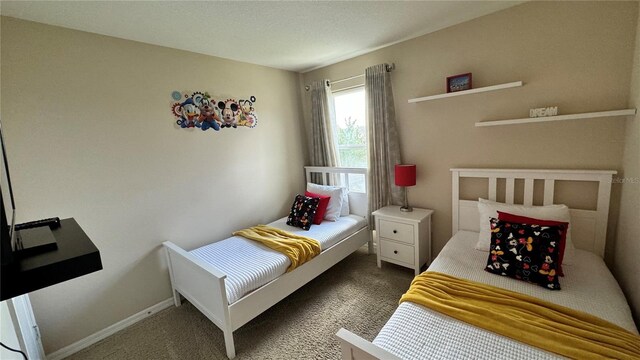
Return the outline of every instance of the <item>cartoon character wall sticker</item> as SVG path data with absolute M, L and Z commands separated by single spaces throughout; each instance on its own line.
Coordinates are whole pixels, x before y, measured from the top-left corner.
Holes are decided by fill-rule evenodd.
M 223 128 L 232 128 L 245 127 L 254 128 L 257 124 L 257 117 L 253 105 L 256 101 L 256 97 L 251 95 L 249 99 L 242 99 L 238 101 L 234 99 L 221 100 L 216 102 L 207 92 L 182 93 L 177 91 L 173 91 L 171 96 L 174 101 L 171 108 L 172 113 L 176 119 L 176 123 L 182 128 L 199 128 L 204 131 L 210 129 L 217 131 Z
M 252 128 L 256 126 L 257 122 L 257 119 L 254 112 L 253 103 L 257 100 L 252 95 L 251 100 L 240 100 L 239 104 L 240 106 L 240 118 L 238 126 L 247 126 Z
M 235 100 L 228 99 L 225 103 L 222 101 L 218 102 L 218 108 L 221 109 L 222 121 L 222 127 L 230 127 L 237 128 L 237 124 L 240 112 L 239 111 L 239 107 Z

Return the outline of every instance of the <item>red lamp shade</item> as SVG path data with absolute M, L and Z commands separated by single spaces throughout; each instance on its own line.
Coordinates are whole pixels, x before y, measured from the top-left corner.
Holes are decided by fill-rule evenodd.
M 416 165 L 412 165 L 404 164 L 406 165 L 399 164 L 395 164 L 395 186 L 412 186 L 416 185 Z

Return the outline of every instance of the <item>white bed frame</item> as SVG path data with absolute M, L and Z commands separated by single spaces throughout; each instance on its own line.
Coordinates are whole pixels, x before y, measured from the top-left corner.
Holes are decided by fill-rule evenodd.
M 451 169 L 452 177 L 452 235 L 460 230 L 479 231 L 479 214 L 477 210 L 477 201 L 466 200 L 460 199 L 460 178 L 483 178 L 488 179 L 488 199 L 496 202 L 498 189 L 498 179 L 505 179 L 505 203 L 514 204 L 516 179 L 524 179 L 523 205 L 533 206 L 534 190 L 534 180 L 544 180 L 544 190 L 543 205 L 549 205 L 554 203 L 555 193 L 555 181 L 585 181 L 598 183 L 597 203 L 595 210 L 570 209 L 572 240 L 576 248 L 590 251 L 604 258 L 612 178 L 616 171 L 602 170 L 542 170 L 520 169 L 474 169 L 456 168 Z M 342 351 L 342 359 L 399 359 L 396 356 L 366 340 L 344 329 L 340 329 L 336 335 L 339 339 Z
M 534 188 L 534 180 L 544 180 L 544 190 L 543 205 L 549 205 L 554 204 L 555 192 L 555 181 L 585 181 L 598 183 L 596 210 L 570 209 L 571 217 L 571 237 L 574 247 L 592 252 L 603 258 L 605 250 L 612 177 L 617 171 L 601 170 L 530 170 L 486 169 L 451 169 L 452 175 L 452 235 L 459 230 L 479 231 L 479 215 L 477 211 L 477 201 L 472 201 L 459 199 L 459 186 L 460 178 L 488 178 L 488 200 L 496 201 L 498 179 L 505 179 L 505 203 L 514 205 L 515 189 L 515 179 L 524 179 L 523 204 L 527 206 L 533 205 Z
M 162 243 L 167 251 L 168 264 L 175 306 L 181 306 L 181 295 L 185 298 L 223 331 L 227 356 L 231 359 L 235 357 L 235 350 L 233 332 L 328 269 L 365 244 L 369 242 L 369 253 L 373 248 L 373 240 L 369 226 L 366 227 L 351 235 L 324 251 L 313 259 L 294 270 L 279 277 L 229 305 L 226 294 L 225 283 L 226 274 L 213 265 L 200 260 L 170 241 Z M 306 178 L 310 181 L 312 173 L 320 173 L 322 178 L 321 184 L 326 185 L 335 184 L 336 179 L 349 189 L 349 174 L 366 176 L 366 169 L 348 168 L 306 167 Z M 350 213 L 369 219 L 367 196 L 366 192 L 349 191 Z

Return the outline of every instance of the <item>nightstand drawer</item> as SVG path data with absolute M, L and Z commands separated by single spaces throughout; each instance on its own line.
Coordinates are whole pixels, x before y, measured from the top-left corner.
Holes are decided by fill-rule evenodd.
M 393 242 L 384 240 L 379 240 L 380 246 L 380 255 L 385 258 L 401 262 L 407 264 L 414 264 L 414 247 Z
M 414 244 L 414 226 L 406 224 L 380 219 L 379 224 L 379 229 L 378 229 L 380 237 L 390 239 L 409 244 Z

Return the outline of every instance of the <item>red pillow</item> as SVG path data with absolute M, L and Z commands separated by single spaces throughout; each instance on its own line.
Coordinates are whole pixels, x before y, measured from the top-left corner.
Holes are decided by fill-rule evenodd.
M 561 241 L 559 248 L 559 252 L 558 273 L 560 276 L 564 276 L 562 267 L 562 263 L 564 255 L 566 243 L 566 237 L 567 231 L 569 227 L 569 223 L 565 222 L 550 220 L 537 219 L 523 216 L 516 215 L 504 212 L 498 211 L 498 219 L 508 222 L 522 223 L 531 225 L 532 224 L 543 226 L 564 226 L 566 230 L 562 232 Z
M 306 191 L 305 196 L 309 197 L 318 198 L 320 199 L 318 205 L 314 219 L 313 223 L 317 225 L 321 224 L 323 220 L 330 200 L 330 196 L 327 196 L 309 192 L 310 191 Z

